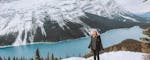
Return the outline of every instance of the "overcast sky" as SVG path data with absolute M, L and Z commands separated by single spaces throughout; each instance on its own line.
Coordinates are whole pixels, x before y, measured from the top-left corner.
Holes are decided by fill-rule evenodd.
M 144 0 L 117 0 L 115 1 L 121 5 L 121 6 L 130 11 L 137 14 L 138 13 L 142 13 L 150 11 L 150 0 L 147 1 L 143 3 Z

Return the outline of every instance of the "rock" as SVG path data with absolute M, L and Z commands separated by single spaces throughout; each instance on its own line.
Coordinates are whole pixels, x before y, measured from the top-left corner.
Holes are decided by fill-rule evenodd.
M 142 46 L 141 51 L 145 53 L 150 53 L 150 43 L 141 43 L 141 48 Z

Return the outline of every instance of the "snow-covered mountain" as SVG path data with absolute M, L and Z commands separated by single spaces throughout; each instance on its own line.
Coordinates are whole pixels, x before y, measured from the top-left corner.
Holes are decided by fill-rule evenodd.
M 140 14 L 138 15 L 148 20 L 150 20 L 150 12 L 145 12 L 147 13 Z
M 116 28 L 125 27 L 130 27 L 136 25 L 145 26 L 143 27 L 148 26 L 147 23 L 143 23 L 145 22 L 144 19 L 137 16 L 124 9 L 117 4 L 114 0 L 0 0 L 0 40 L 2 40 L 0 43 L 2 45 L 8 44 L 12 44 L 12 42 L 16 42 L 13 44 L 25 44 L 28 42 L 39 42 L 43 41 L 45 42 L 58 41 L 66 39 L 84 37 L 82 36 L 87 36 L 90 29 L 91 28 L 96 28 L 101 29 L 102 32 L 105 32 L 104 31 Z

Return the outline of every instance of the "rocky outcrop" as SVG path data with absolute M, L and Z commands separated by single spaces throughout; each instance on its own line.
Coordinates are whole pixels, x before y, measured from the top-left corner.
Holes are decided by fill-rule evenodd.
M 145 53 L 150 53 L 150 43 L 142 43 L 141 46 L 141 51 Z
M 150 53 L 150 43 L 140 42 L 132 39 L 128 39 L 124 41 L 119 44 L 109 47 L 105 49 L 105 52 L 114 51 L 120 51 L 118 50 L 128 51 L 141 52 L 146 53 Z
M 143 31 L 144 34 L 150 37 L 150 27 L 146 29 L 144 30 L 146 31 Z M 150 38 L 144 37 L 140 39 L 146 42 L 150 43 Z

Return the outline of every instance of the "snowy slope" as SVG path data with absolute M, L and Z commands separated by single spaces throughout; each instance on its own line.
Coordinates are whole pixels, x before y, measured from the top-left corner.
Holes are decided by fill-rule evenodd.
M 33 38 L 37 28 L 40 28 L 43 35 L 46 36 L 46 33 L 44 28 L 43 25 L 46 19 L 46 16 L 49 20 L 54 21 L 56 21 L 62 29 L 65 26 L 68 21 L 78 23 L 88 27 L 88 26 L 78 19 L 78 17 L 82 16 L 86 16 L 84 14 L 84 12 L 87 12 L 103 16 L 110 17 L 115 14 L 122 13 L 123 13 L 122 10 L 118 10 L 117 12 L 116 9 L 118 6 L 113 4 L 108 7 L 109 9 L 106 10 L 104 5 L 108 5 L 106 4 L 101 4 L 99 0 L 92 0 L 94 1 L 88 0 L 81 0 L 83 1 L 77 0 L 42 0 L 16 0 L 8 2 L 6 2 L 3 0 L 2 1 L 0 4 L 1 9 L 0 10 L 0 35 L 6 35 L 6 34 L 18 32 L 18 37 L 17 35 L 16 42 L 17 40 L 20 44 L 22 42 L 26 44 L 26 41 L 28 33 L 29 31 L 30 39 L 31 42 Z M 23 33 L 25 33 L 23 40 L 22 38 L 21 38 Z M 114 7 L 110 7 L 113 5 L 114 5 Z M 103 12 L 107 12 L 108 13 L 105 13 Z M 106 11 L 109 10 L 111 11 Z M 112 13 L 114 14 L 111 14 Z M 21 41 L 22 40 L 24 41 Z
M 117 52 L 111 52 L 100 54 L 100 60 L 144 60 L 144 56 L 142 56 L 147 54 L 135 52 L 123 51 L 119 51 Z M 74 57 L 70 57 L 72 58 L 61 59 L 64 60 L 94 60 L 93 57 L 88 58 Z
M 106 17 L 110 17 L 111 19 L 112 15 L 118 14 L 116 15 L 122 14 L 127 12 L 122 10 L 114 1 L 114 0 L 109 1 L 104 4 L 100 3 L 103 1 L 99 0 L 65 0 L 37 0 L 17 0 L 19 1 L 14 1 L 7 3 L 0 3 L 1 8 L 0 11 L 0 29 L 1 35 L 6 34 L 10 32 L 15 32 L 21 30 L 25 30 L 27 31 L 32 30 L 32 26 L 36 25 L 35 28 L 39 26 L 44 33 L 43 25 L 45 21 L 45 17 L 48 16 L 50 20 L 56 21 L 56 22 L 60 24 L 58 25 L 61 26 L 63 29 L 63 25 L 64 27 L 66 22 L 69 21 L 82 24 L 82 21 L 81 21 L 76 17 L 85 16 L 84 13 L 85 12 L 86 12 L 102 16 Z M 36 21 L 31 21 L 34 20 Z M 67 21 L 65 21 L 66 19 Z M 44 35 L 46 35 L 45 33 Z
M 145 12 L 147 13 L 137 14 L 140 16 L 147 19 L 148 20 L 150 20 L 150 16 L 149 18 L 150 14 L 150 12 Z

